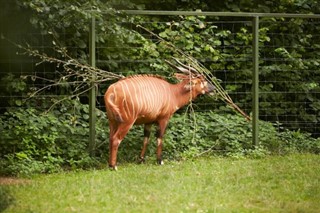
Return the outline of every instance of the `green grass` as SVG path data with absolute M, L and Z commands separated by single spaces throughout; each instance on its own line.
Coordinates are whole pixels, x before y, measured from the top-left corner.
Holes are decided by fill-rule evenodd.
M 2 191 L 6 193 L 11 203 L 6 209 L 2 208 L 5 212 L 96 212 L 320 212 L 320 155 L 291 155 L 280 157 L 271 157 L 255 160 L 251 159 L 237 160 L 226 158 L 204 158 L 179 162 L 169 162 L 163 166 L 159 166 L 151 164 L 141 165 L 130 164 L 120 165 L 117 172 L 107 170 L 85 171 L 48 175 L 43 175 L 32 178 L 31 183 L 16 185 L 2 186 Z

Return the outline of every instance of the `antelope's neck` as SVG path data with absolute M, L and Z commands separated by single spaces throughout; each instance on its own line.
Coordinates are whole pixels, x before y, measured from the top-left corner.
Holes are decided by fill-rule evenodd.
M 174 96 L 175 102 L 175 106 L 176 110 L 179 109 L 189 103 L 192 99 L 192 94 L 189 92 L 185 91 L 184 86 L 186 85 L 182 82 L 177 84 L 172 85 L 172 89 Z

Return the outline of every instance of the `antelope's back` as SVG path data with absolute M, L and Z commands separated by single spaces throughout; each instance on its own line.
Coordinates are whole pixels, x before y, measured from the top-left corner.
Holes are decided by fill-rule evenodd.
M 118 113 L 123 114 L 122 118 L 136 117 L 143 117 L 143 119 L 156 119 L 160 114 L 165 113 L 171 109 L 170 103 L 172 98 L 172 94 L 170 90 L 170 83 L 159 77 L 156 76 L 140 75 L 119 80 L 119 81 L 111 85 L 108 89 L 105 95 L 105 99 L 107 108 L 118 108 Z

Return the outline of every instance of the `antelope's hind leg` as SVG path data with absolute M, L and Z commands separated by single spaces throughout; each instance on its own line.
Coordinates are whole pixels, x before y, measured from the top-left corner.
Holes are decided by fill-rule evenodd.
M 159 165 L 163 165 L 164 164 L 162 156 L 163 141 L 163 137 L 167 126 L 168 122 L 169 119 L 163 119 L 158 122 L 158 128 L 156 136 L 157 138 L 157 161 Z
M 117 170 L 116 164 L 117 162 L 117 154 L 119 146 L 121 142 L 124 138 L 128 132 L 131 128 L 133 124 L 134 123 L 130 124 L 122 123 L 112 128 L 112 131 L 110 131 L 109 146 L 109 167 L 112 169 Z
M 150 135 L 152 124 L 145 124 L 144 129 L 144 136 L 143 145 L 139 158 L 139 163 L 144 163 L 145 161 L 145 153 L 147 149 L 148 144 L 150 139 Z

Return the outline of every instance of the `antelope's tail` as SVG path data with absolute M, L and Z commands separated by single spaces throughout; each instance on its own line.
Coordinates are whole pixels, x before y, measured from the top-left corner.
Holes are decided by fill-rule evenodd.
M 113 93 L 106 93 L 104 97 L 105 101 L 106 109 L 108 113 L 108 116 L 112 116 L 117 122 L 123 122 L 123 117 L 122 119 L 121 113 L 119 108 L 115 103 L 115 94 Z

